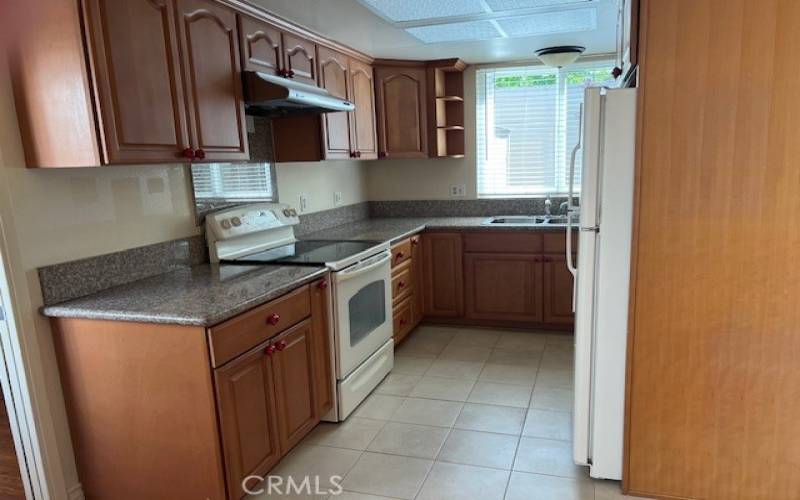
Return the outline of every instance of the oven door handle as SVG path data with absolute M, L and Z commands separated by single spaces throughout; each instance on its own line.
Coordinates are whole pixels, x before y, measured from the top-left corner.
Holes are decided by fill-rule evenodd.
M 371 258 L 349 269 L 336 273 L 337 281 L 344 281 L 355 278 L 371 271 L 389 262 L 391 258 L 391 254 L 387 251 L 382 254 L 378 260 L 370 262 Z

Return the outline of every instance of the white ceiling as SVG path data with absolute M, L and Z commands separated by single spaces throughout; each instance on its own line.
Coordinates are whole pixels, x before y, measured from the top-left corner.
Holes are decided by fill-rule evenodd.
M 425 60 L 458 57 L 469 63 L 486 63 L 534 59 L 533 52 L 540 48 L 558 45 L 581 45 L 586 47 L 586 54 L 612 53 L 615 49 L 617 14 L 617 0 L 249 0 L 276 14 L 376 57 Z

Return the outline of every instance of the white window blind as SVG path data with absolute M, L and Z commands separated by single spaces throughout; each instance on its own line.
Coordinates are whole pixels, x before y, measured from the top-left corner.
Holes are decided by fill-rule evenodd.
M 252 163 L 250 164 L 195 164 L 191 168 L 196 200 L 226 200 L 277 201 L 277 195 L 271 163 Z
M 548 194 L 564 194 L 568 191 L 570 154 L 578 139 L 580 106 L 583 101 L 584 89 L 589 86 L 612 85 L 611 63 L 577 65 L 563 70 L 539 66 L 479 69 L 477 73 L 477 180 L 479 197 L 517 197 Z M 576 160 L 576 190 L 580 188 L 580 154 Z

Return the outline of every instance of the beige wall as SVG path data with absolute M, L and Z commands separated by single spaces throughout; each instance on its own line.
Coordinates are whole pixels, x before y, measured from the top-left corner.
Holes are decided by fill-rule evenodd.
M 344 160 L 338 161 L 300 163 L 282 163 L 277 165 L 277 178 L 279 201 L 299 209 L 299 197 L 302 193 L 308 198 L 308 213 L 334 208 L 334 192 L 342 192 L 342 205 L 348 205 L 368 200 L 365 173 L 369 168 L 368 162 Z
M 366 171 L 367 194 L 370 200 L 418 200 L 441 199 L 473 199 L 477 197 L 475 143 L 475 68 L 471 66 L 465 71 L 464 82 L 465 130 L 465 158 L 458 159 L 382 160 L 368 163 Z M 451 184 L 465 184 L 467 196 L 459 198 L 450 198 L 449 189 Z

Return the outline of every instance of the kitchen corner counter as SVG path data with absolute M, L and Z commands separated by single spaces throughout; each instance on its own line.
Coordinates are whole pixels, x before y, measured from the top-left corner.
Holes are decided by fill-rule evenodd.
M 565 226 L 560 224 L 531 226 L 497 225 L 486 225 L 482 224 L 490 217 L 429 217 L 425 218 L 407 217 L 370 218 L 304 235 L 301 239 L 314 240 L 348 240 L 371 241 L 386 241 L 393 243 L 424 230 L 446 230 L 501 231 L 565 231 Z
M 204 264 L 180 269 L 62 303 L 44 307 L 41 311 L 45 316 L 148 323 L 161 323 L 200 326 L 213 326 L 242 312 L 264 303 L 325 275 L 328 269 L 321 267 L 274 265 L 245 266 Z

